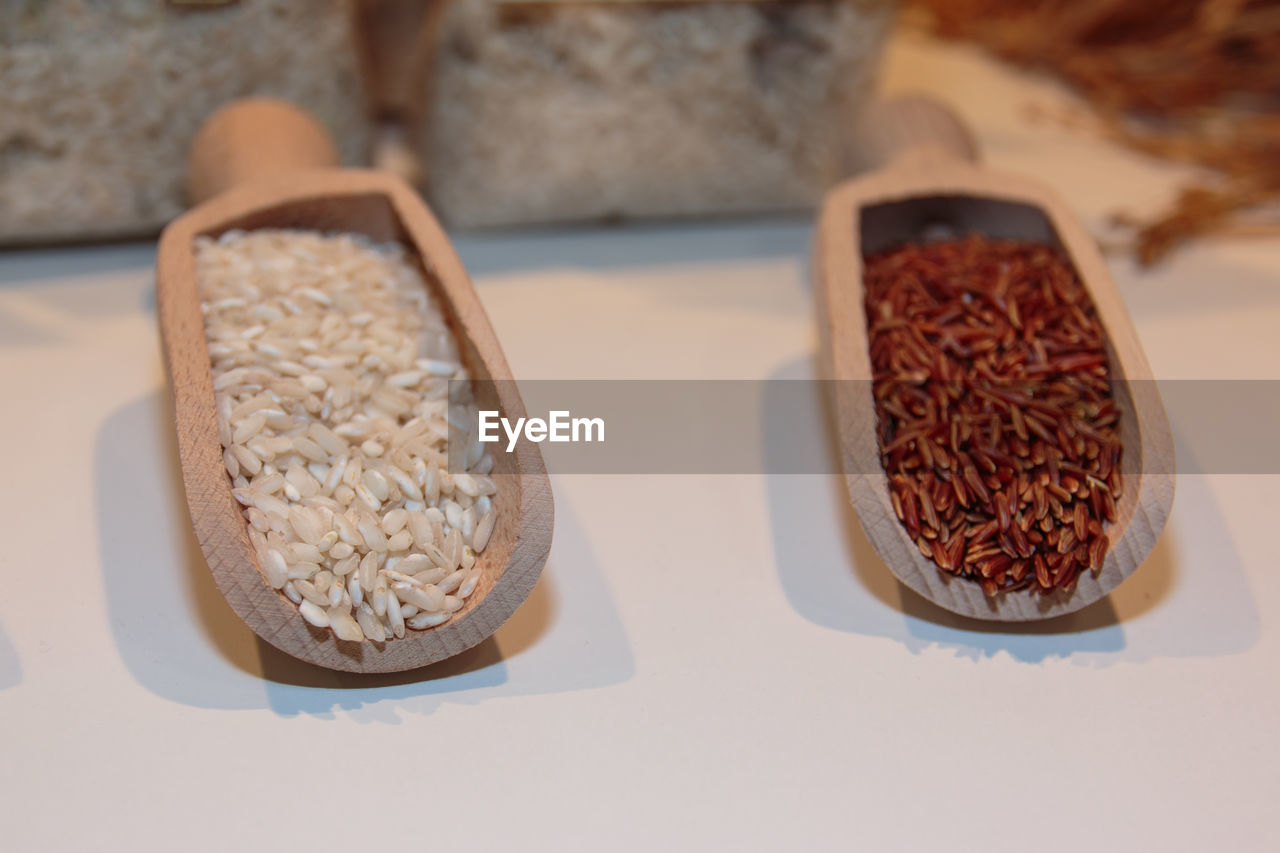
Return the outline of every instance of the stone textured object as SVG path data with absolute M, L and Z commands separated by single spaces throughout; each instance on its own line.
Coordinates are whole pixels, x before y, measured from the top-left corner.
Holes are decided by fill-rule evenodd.
M 345 164 L 366 163 L 374 130 L 368 114 L 387 108 L 407 114 L 430 200 L 450 225 L 479 226 L 642 217 L 712 215 L 813 208 L 825 189 L 851 171 L 844 150 L 856 113 L 868 96 L 893 0 L 347 0 L 186 0 L 13 0 L 0 6 L 0 245 L 150 234 L 183 210 L 183 156 L 200 121 L 231 99 L 251 94 L 281 97 L 309 111 L 333 133 Z M 427 35 L 396 24 L 393 43 L 373 46 L 384 79 L 360 82 L 352 12 L 359 2 L 367 15 L 423 19 Z
M 344 163 L 364 160 L 368 132 L 350 33 L 347 0 L 244 0 L 223 4 L 186 4 L 149 0 L 6 0 L 0 4 L 0 244 L 150 234 L 185 208 L 182 188 L 185 152 L 200 122 L 224 102 L 248 93 L 280 96 L 310 111 L 335 134 Z
M 885 0 L 830 0 L 670 2 L 535 2 L 455 0 L 440 22 L 433 67 L 416 128 L 429 196 L 437 212 L 452 225 L 475 226 L 648 217 L 730 214 L 812 208 L 828 188 L 850 172 L 845 147 L 858 111 L 867 100 L 894 4 Z

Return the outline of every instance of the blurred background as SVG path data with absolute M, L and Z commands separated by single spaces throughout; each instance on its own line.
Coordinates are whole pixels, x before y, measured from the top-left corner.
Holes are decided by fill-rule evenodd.
M 1280 3 L 1221 0 L 802 0 L 766 2 L 307 0 L 0 0 L 0 366 L 4 547 L 0 553 L 0 822 L 11 850 L 150 849 L 357 848 L 402 829 L 459 850 L 843 850 L 1052 850 L 1273 850 L 1280 785 L 1280 582 L 1273 533 L 1280 503 L 1274 447 L 1280 367 L 1280 246 L 1276 216 Z M 356 681 L 317 671 L 257 641 L 218 592 L 186 514 L 172 402 L 156 331 L 154 234 L 184 208 L 185 157 L 199 126 L 220 106 L 243 95 L 276 95 L 304 107 L 330 130 L 345 165 L 377 165 L 413 178 L 442 219 L 525 394 L 569 380 L 736 380 L 805 394 L 789 404 L 743 408 L 740 443 L 767 471 L 788 464 L 779 447 L 837 471 L 841 453 L 821 390 L 812 263 L 813 209 L 829 186 L 858 168 L 851 155 L 871 100 L 914 90 L 947 100 L 974 131 L 986 166 L 1043 183 L 1114 253 L 1107 260 L 1173 420 L 1180 475 L 1172 519 L 1147 564 L 1100 604 L 1051 623 L 988 627 L 943 611 L 896 583 L 865 537 L 838 477 L 553 474 L 556 514 L 553 553 L 528 603 L 477 651 L 407 680 Z M 982 806 L 1014 779 L 1019 790 L 1062 793 L 989 820 Z M 340 804 L 345 810 L 291 808 L 294 777 Z M 343 774 L 373 755 L 391 768 L 368 784 Z
M 1192 163 L 1203 170 L 1163 212 L 1112 223 L 1128 232 L 1126 246 L 1151 263 L 1185 240 L 1204 233 L 1269 234 L 1280 231 L 1274 204 L 1280 185 L 1280 3 L 1262 0 L 704 0 L 131 0 L 8 0 L 0 5 L 0 246 L 150 235 L 183 209 L 184 154 L 203 119 L 230 99 L 253 94 L 279 96 L 313 113 L 335 135 L 344 164 L 386 167 L 418 183 L 446 225 L 474 227 L 731 215 L 811 209 L 831 185 L 856 170 L 849 140 L 873 92 L 883 45 L 893 28 L 973 43 L 1010 62 L 1064 81 L 1081 95 L 1081 110 L 1027 117 L 1061 124 L 1064 132 L 1102 134 L 1153 155 Z

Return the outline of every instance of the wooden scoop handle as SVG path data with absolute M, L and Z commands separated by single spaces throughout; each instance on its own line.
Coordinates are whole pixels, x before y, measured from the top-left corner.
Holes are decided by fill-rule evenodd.
M 309 114 L 284 101 L 270 98 L 247 98 L 234 101 L 221 108 L 208 118 L 197 133 L 188 152 L 186 190 L 189 203 L 195 205 L 239 184 L 295 172 L 337 166 L 339 161 L 336 146 L 326 130 Z
M 979 160 L 978 147 L 973 135 L 962 119 L 947 105 L 931 97 L 920 95 L 906 95 L 875 103 L 864 112 L 855 140 L 855 152 L 860 165 L 866 169 L 879 169 L 901 160 L 919 158 L 948 158 L 973 163 Z

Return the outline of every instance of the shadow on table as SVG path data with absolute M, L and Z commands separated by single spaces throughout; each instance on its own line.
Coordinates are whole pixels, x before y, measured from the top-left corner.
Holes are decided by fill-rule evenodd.
M 1005 652 L 1018 661 L 1035 663 L 1052 657 L 1069 657 L 1077 662 L 1099 665 L 1172 656 L 1213 656 L 1238 653 L 1252 645 L 1259 634 L 1258 614 L 1224 520 L 1202 477 L 1180 477 L 1174 514 L 1157 546 L 1138 571 L 1104 599 L 1074 613 L 1039 622 L 992 623 L 956 615 L 936 605 L 899 583 L 875 552 L 852 509 L 842 476 L 773 474 L 768 484 L 776 562 L 783 590 L 793 608 L 811 622 L 835 630 L 894 639 L 916 654 L 932 645 L 952 649 L 960 656 L 978 659 Z M 804 470 L 840 470 L 834 426 L 818 383 L 803 383 L 811 398 L 801 408 L 764 407 L 766 455 L 794 454 L 796 446 L 824 458 L 807 460 Z M 1178 517 L 1193 519 L 1212 553 L 1195 554 L 1179 535 Z M 813 366 L 805 359 L 784 367 L 774 379 L 808 379 Z M 1188 571 L 1184 563 L 1194 554 L 1199 571 Z
M 1151 267 L 1140 267 L 1132 256 L 1109 259 L 1129 311 L 1134 316 L 1156 323 L 1176 318 L 1192 322 L 1217 314 L 1244 311 L 1271 313 L 1280 307 L 1280 289 L 1276 288 L 1274 260 L 1265 240 L 1256 242 L 1242 241 L 1226 248 L 1226 243 L 1216 247 L 1209 242 L 1188 246 L 1178 256 L 1176 263 Z M 1204 287 L 1206 281 L 1215 282 L 1213 287 Z
M 22 680 L 22 671 L 21 662 L 16 649 L 13 645 L 4 629 L 0 625 L 0 691 L 19 685 Z
M 409 673 L 363 676 L 322 669 L 292 658 L 257 638 L 233 612 L 213 583 L 188 518 L 167 394 L 157 391 L 122 408 L 106 420 L 97 440 L 94 477 L 105 586 L 111 626 L 123 661 L 140 685 L 169 700 L 198 707 L 225 709 L 270 709 L 279 714 L 331 717 L 341 710 L 359 721 L 397 722 L 404 712 L 429 715 L 445 702 L 471 704 L 495 697 L 591 689 L 628 680 L 635 671 L 631 652 L 609 593 L 569 506 L 557 506 L 557 535 L 552 557 L 525 605 L 493 637 L 451 659 Z M 561 618 L 562 609 L 575 617 Z
M 624 228 L 601 225 L 576 225 L 493 230 L 451 235 L 457 253 L 472 277 L 555 268 L 610 270 L 743 260 L 747 261 L 806 254 L 813 221 L 807 213 L 788 216 L 726 218 L 722 220 L 675 222 L 632 222 Z M 655 254 L 654 243 L 660 243 L 661 251 Z
M 0 251 L 0 289 L 38 285 L 45 290 L 49 278 L 66 279 L 83 279 L 86 285 L 91 285 L 103 276 L 141 269 L 149 269 L 154 265 L 155 251 L 155 240 L 144 239 L 130 241 L 94 243 L 79 245 L 61 245 Z M 67 305 L 74 312 L 94 315 L 117 298 L 110 295 L 101 295 L 99 304 Z
M 639 359 L 650 340 L 640 331 L 617 319 L 633 310 L 660 308 L 673 325 L 666 332 L 682 336 L 684 345 L 717 351 L 742 337 L 742 323 L 765 316 L 771 322 L 811 322 L 806 300 L 796 298 L 809 285 L 799 260 L 807 257 L 812 231 L 809 217 L 740 221 L 634 224 L 624 229 L 596 228 L 551 229 L 532 232 L 460 235 L 454 242 L 472 277 L 480 283 L 480 296 L 495 295 L 495 323 L 521 323 L 527 312 L 541 309 L 549 297 L 573 305 L 581 317 L 603 312 L 613 319 L 579 332 L 578 348 L 636 349 Z M 637 366 L 636 378 L 645 377 L 644 366 Z
M 8 305 L 0 309 L 0 346 L 36 346 L 58 344 L 66 333 L 66 323 L 87 319 L 100 320 L 105 317 L 128 315 L 137 311 L 139 299 L 147 299 L 153 288 L 138 272 L 149 270 L 154 262 L 154 243 L 148 242 L 120 245 L 99 245 L 28 250 L 0 251 L 0 294 Z M 104 278 L 121 275 L 137 280 L 137 287 L 104 286 Z

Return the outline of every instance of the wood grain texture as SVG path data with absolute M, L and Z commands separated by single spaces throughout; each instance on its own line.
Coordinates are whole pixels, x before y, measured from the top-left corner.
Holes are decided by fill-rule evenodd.
M 350 6 L 352 43 L 361 72 L 361 81 L 371 118 L 379 122 L 395 122 L 404 121 L 426 107 L 431 91 L 434 53 L 441 21 L 451 0 L 356 0 Z
M 251 183 L 258 178 L 274 179 L 311 169 L 333 167 L 340 163 L 337 148 L 327 131 L 308 113 L 283 100 L 262 97 L 236 100 L 215 111 L 203 124 L 193 140 L 187 154 L 186 173 L 186 194 L 189 205 L 199 204 L 233 187 Z
M 972 163 L 979 161 L 979 150 L 977 142 L 968 126 L 951 110 L 929 96 L 907 94 L 887 100 L 876 100 L 861 113 L 850 155 L 859 173 L 891 165 L 905 157 L 948 157 Z
M 429 287 L 437 291 L 472 377 L 497 398 L 479 401 L 487 408 L 499 408 L 508 419 L 526 414 L 501 348 L 466 273 L 435 218 L 407 185 L 384 173 L 354 170 L 317 170 L 278 181 L 260 181 L 225 192 L 174 221 L 161 235 L 157 263 L 158 316 L 173 395 L 180 460 L 192 523 L 214 579 L 235 612 L 264 640 L 292 656 L 332 669 L 372 673 L 412 669 L 450 657 L 488 638 L 526 599 L 544 566 L 551 543 L 554 510 L 550 485 L 538 446 L 522 438 L 512 453 L 495 453 L 497 525 L 478 563 L 485 571 L 478 587 L 452 621 L 425 631 L 408 631 L 405 638 L 379 643 L 338 641 L 330 631 L 312 628 L 289 601 L 266 584 L 221 459 L 212 377 L 195 277 L 193 240 L 199 235 L 216 235 L 234 228 L 300 228 L 361 233 L 377 241 L 399 240 L 416 251 Z
M 1172 507 L 1175 483 L 1174 447 L 1166 414 L 1149 366 L 1127 312 L 1095 243 L 1057 196 L 1035 182 L 995 172 L 917 147 L 882 171 L 849 182 L 833 190 L 824 202 L 816 239 L 814 265 L 824 366 L 834 381 L 834 411 L 850 499 L 873 547 L 900 581 L 919 594 L 954 613 L 987 620 L 1022 621 L 1043 619 L 1075 611 L 1103 597 L 1139 567 L 1156 543 Z M 923 557 L 894 513 L 878 449 L 862 279 L 863 253 L 918 239 L 941 222 L 959 235 L 972 231 L 993 237 L 1038 240 L 1059 244 L 1070 257 L 1095 304 L 1108 338 L 1108 349 L 1121 424 L 1123 493 L 1116 522 L 1106 529 L 1113 545 L 1099 574 L 1083 573 L 1074 591 L 1044 595 L 1025 591 L 988 598 L 976 582 L 943 573 L 931 560 Z

